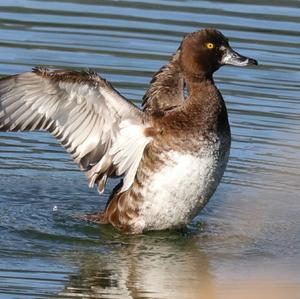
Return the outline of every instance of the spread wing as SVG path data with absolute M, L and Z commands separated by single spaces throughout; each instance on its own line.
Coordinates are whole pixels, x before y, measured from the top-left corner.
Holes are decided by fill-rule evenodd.
M 59 71 L 51 71 L 45 68 L 35 68 L 33 71 L 0 79 L 0 131 L 29 131 L 41 129 L 48 131 L 59 140 L 62 145 L 71 155 L 73 159 L 86 174 L 91 187 L 97 183 L 99 192 L 103 191 L 108 177 L 114 175 L 124 175 L 122 191 L 126 190 L 131 186 L 145 147 L 151 139 L 144 135 L 144 113 L 124 98 L 106 81 L 93 72 Z
M 176 53 L 171 59 L 168 64 L 164 65 L 157 73 L 155 73 L 150 82 L 150 85 L 144 96 L 142 105 L 145 112 L 151 114 L 159 111 L 163 111 L 171 109 L 182 104 L 184 100 L 184 84 L 183 75 L 180 68 L 178 60 L 180 52 L 180 47 Z

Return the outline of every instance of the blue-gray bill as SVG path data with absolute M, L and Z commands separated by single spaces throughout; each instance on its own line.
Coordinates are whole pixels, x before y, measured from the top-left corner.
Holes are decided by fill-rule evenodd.
M 221 64 L 224 65 L 243 66 L 254 65 L 258 65 L 258 62 L 254 59 L 247 57 L 241 55 L 236 52 L 230 47 L 226 47 L 225 51 L 223 57 L 222 55 Z

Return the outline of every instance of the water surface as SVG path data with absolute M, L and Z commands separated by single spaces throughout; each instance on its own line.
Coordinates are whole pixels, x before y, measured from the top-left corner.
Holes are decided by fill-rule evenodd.
M 42 64 L 56 68 L 94 68 L 113 84 L 126 97 L 139 104 L 153 73 L 167 61 L 186 33 L 205 27 L 216 27 L 230 38 L 232 46 L 243 54 L 258 59 L 259 66 L 245 69 L 230 67 L 221 69 L 216 75 L 216 83 L 222 92 L 228 107 L 233 139 L 230 161 L 221 184 L 208 205 L 184 231 L 151 233 L 141 236 L 122 236 L 111 228 L 84 223 L 73 219 L 72 214 L 91 212 L 103 207 L 115 182 L 111 182 L 101 199 L 95 190 L 88 190 L 84 175 L 80 173 L 69 157 L 51 136 L 43 132 L 6 134 L 0 132 L 0 298 L 9 298 L 236 298 L 300 298 L 300 143 L 299 56 L 300 2 L 295 0 L 259 1 L 242 0 L 222 1 L 133 1 L 105 1 L 79 0 L 45 1 L 23 0 L 15 1 L 3 0 L 0 4 L 0 76 L 31 70 L 33 66 Z M 58 211 L 52 212 L 56 204 Z

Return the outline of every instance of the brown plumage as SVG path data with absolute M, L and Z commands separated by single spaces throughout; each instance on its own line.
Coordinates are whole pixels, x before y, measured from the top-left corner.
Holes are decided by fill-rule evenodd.
M 142 106 L 144 111 L 149 114 L 152 114 L 174 108 L 179 105 L 181 105 L 184 100 L 184 82 L 183 75 L 181 71 L 179 62 L 180 52 L 180 47 L 174 56 L 170 59 L 169 63 L 163 66 L 158 72 L 153 75 L 150 85 L 143 98 Z
M 141 233 L 148 230 L 182 227 L 188 223 L 207 202 L 215 190 L 224 172 L 228 157 L 230 145 L 230 130 L 225 103 L 214 83 L 212 75 L 221 65 L 230 64 L 243 66 L 257 63 L 253 60 L 242 56 L 231 49 L 226 38 L 219 32 L 213 29 L 207 29 L 186 35 L 180 48 L 167 65 L 155 74 L 143 99 L 144 112 L 139 109 L 124 98 L 106 81 L 93 72 L 61 71 L 53 71 L 39 67 L 30 72 L 0 79 L 0 131 L 47 130 L 57 138 L 87 176 L 90 186 L 97 185 L 100 192 L 104 190 L 107 179 L 111 176 L 123 176 L 121 182 L 113 191 L 104 210 L 95 214 L 83 216 L 83 219 L 104 224 L 111 224 L 119 230 L 129 233 Z M 185 83 L 189 95 L 185 100 L 183 93 Z

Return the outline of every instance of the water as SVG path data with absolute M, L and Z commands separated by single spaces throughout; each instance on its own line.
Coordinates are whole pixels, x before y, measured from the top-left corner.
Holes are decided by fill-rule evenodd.
M 34 133 L 0 134 L 0 298 L 244 298 L 300 298 L 300 145 L 299 56 L 300 2 L 295 0 L 260 1 L 256 3 L 250 0 L 214 1 L 115 1 L 69 0 L 56 1 L 3 0 L 0 4 L 0 72 L 2 76 L 27 71 L 33 66 L 42 64 L 58 68 L 94 68 L 113 84 L 120 92 L 136 103 L 140 103 L 152 74 L 162 66 L 176 49 L 183 35 L 203 27 L 216 26 L 230 38 L 232 46 L 243 54 L 258 59 L 260 66 L 249 68 L 224 67 L 216 75 L 216 81 L 227 103 L 232 130 L 233 140 L 230 161 L 222 182 L 209 204 L 185 231 L 179 232 L 159 232 L 138 236 L 122 236 L 111 228 L 79 222 L 71 216 L 75 213 L 93 212 L 104 205 L 115 182 L 110 183 L 101 199 L 95 190 L 88 190 L 84 175 L 79 172 L 68 156 L 52 137 L 43 132 Z

